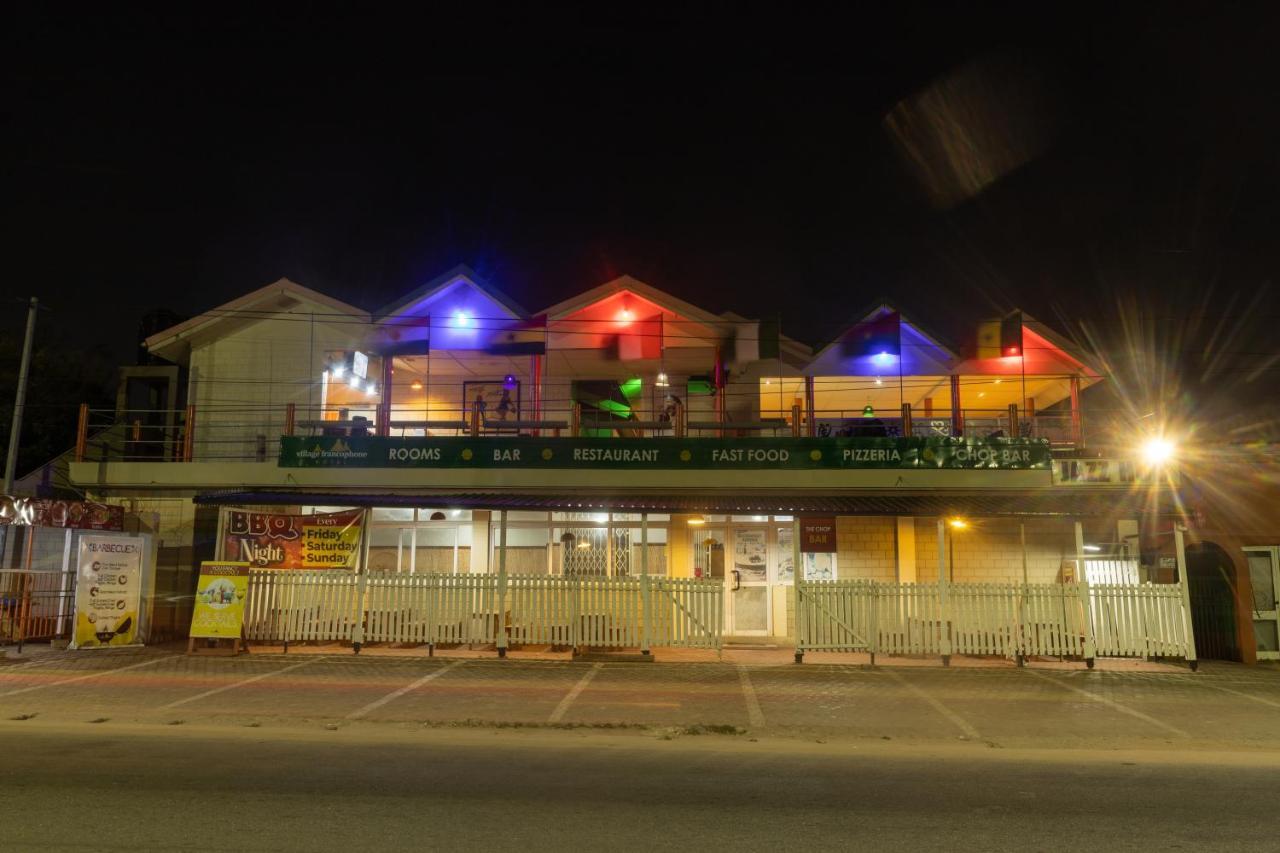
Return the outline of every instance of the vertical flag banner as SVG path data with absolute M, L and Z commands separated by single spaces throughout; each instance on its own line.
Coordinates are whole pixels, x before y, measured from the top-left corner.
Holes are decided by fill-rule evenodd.
M 1002 319 L 984 321 L 979 324 L 977 338 L 977 357 L 981 359 L 1005 357 L 1016 357 L 1024 355 L 1022 316 L 1020 312 L 1016 312 Z
M 379 328 L 375 345 L 376 351 L 386 359 L 401 356 L 428 355 L 430 351 L 431 331 L 431 319 L 428 315 L 424 317 L 393 321 Z
M 240 637 L 249 582 L 249 567 L 243 562 L 214 562 L 204 561 L 201 566 L 189 635 L 192 638 L 219 638 L 232 639 Z
M 123 536 L 86 536 L 79 538 L 75 603 L 75 628 L 71 646 L 78 649 L 136 645 L 139 625 L 143 558 L 146 541 L 141 537 Z
M 222 555 L 256 568 L 287 569 L 355 569 L 358 564 L 362 530 L 363 510 L 351 510 L 333 513 L 306 515 L 267 513 L 233 510 L 228 513 L 224 530 Z
M 732 357 L 727 360 L 733 363 L 744 364 L 757 361 L 778 359 L 780 353 L 780 322 L 776 320 L 769 320 L 737 323 L 732 341 Z
M 544 355 L 546 351 L 547 327 L 547 318 L 544 314 L 523 320 L 485 322 L 487 338 L 484 348 L 487 353 L 499 355 Z

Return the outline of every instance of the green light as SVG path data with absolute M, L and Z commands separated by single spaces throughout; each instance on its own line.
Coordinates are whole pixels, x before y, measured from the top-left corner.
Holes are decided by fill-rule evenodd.
M 634 377 L 619 384 L 622 394 L 628 399 L 635 399 L 642 391 L 642 379 L 639 377 Z
M 596 405 L 600 409 L 618 415 L 625 417 L 629 417 L 632 412 L 631 407 L 622 403 L 611 400 L 602 400 Z
M 863 417 L 871 418 L 875 417 L 875 412 L 873 407 L 871 404 L 867 404 L 864 408 L 862 412 Z

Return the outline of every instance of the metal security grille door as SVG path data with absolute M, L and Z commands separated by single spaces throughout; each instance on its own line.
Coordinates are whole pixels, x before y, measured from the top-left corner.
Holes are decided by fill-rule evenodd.
M 1258 659 L 1280 660 L 1280 604 L 1277 600 L 1280 596 L 1280 546 L 1245 548 L 1253 594 L 1252 603 L 1252 619 Z
M 731 635 L 766 636 L 770 633 L 769 556 L 768 528 L 763 526 L 732 528 L 731 564 L 727 568 L 728 629 Z
M 565 577 L 605 577 L 609 575 L 609 546 L 608 529 L 603 527 L 594 528 L 568 528 L 569 537 L 561 540 L 562 558 L 562 570 Z

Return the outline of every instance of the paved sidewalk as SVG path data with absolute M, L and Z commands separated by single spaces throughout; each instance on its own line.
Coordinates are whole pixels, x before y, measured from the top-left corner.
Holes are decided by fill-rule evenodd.
M 839 738 L 934 742 L 977 741 L 995 746 L 1280 749 L 1280 670 L 1211 663 L 1197 673 L 1166 665 L 1158 671 L 1096 670 L 1035 663 L 1025 668 L 773 663 L 591 663 L 485 657 L 324 654 L 253 654 L 236 658 L 188 657 L 171 649 L 147 649 L 33 653 L 28 660 L 0 665 L 0 723 L 9 726 L 28 720 L 106 725 L 185 724 L 279 727 L 314 726 L 488 726 L 616 728 L 667 736 L 702 731 L 776 735 L 816 739 Z

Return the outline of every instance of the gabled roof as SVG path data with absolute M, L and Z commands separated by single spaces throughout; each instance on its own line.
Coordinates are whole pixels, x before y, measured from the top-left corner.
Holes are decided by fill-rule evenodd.
M 551 320 L 566 316 L 618 293 L 629 292 L 682 316 L 687 319 L 704 323 L 714 328 L 724 324 L 724 320 L 719 315 L 694 305 L 628 275 L 623 275 L 547 308 L 542 312 Z
M 1084 379 L 1097 381 L 1104 373 L 1085 351 L 1047 325 L 1025 313 L 1014 311 L 1005 317 L 1021 313 L 1023 336 L 1023 352 L 1018 356 L 1005 357 L 969 358 L 957 365 L 957 373 L 977 375 L 996 375 L 1022 372 L 1049 375 L 1077 375 Z
M 874 301 L 865 309 L 829 343 L 817 350 L 809 364 L 809 372 L 837 356 L 844 336 L 859 325 L 879 318 L 891 313 L 897 313 L 900 317 L 904 363 L 903 368 L 907 373 L 918 372 L 932 374 L 940 367 L 948 366 L 958 360 L 958 354 L 887 299 L 881 298 Z M 870 371 L 874 373 L 884 373 L 883 367 Z
M 436 301 L 452 288 L 459 285 L 463 285 L 481 293 L 498 304 L 514 317 L 526 317 L 528 312 L 504 293 L 496 288 L 466 265 L 458 265 L 417 288 L 399 299 L 379 309 L 374 315 L 379 320 L 411 311 L 415 306 L 428 305 Z
M 150 353 L 174 360 L 183 355 L 193 338 L 215 336 L 279 313 L 288 313 L 305 304 L 317 306 L 332 314 L 369 321 L 368 312 L 285 278 L 281 279 L 148 337 L 144 343 Z

